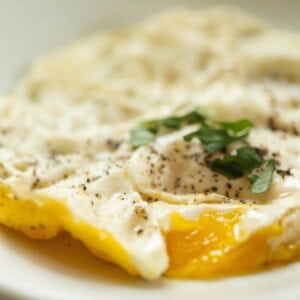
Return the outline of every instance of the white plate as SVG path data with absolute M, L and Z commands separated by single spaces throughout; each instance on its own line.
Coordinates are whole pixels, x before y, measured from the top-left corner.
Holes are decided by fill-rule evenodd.
M 132 299 L 229 299 L 300 300 L 300 264 L 295 264 L 271 271 L 248 276 L 234 277 L 217 281 L 179 281 L 163 280 L 153 283 L 130 278 L 118 268 L 105 263 L 94 257 L 79 243 L 70 239 L 66 234 L 48 242 L 32 241 L 10 230 L 0 228 L 0 299 L 121 299 L 125 300 Z M 177 3 L 184 3 L 194 7 L 220 2 L 238 4 L 237 1 L 172 1 L 154 0 L 148 1 L 134 0 L 130 1 L 64 0 L 57 1 L 23 0 L 0 0 L 0 92 L 6 90 L 34 57 L 77 36 L 105 27 L 123 24 L 141 19 L 145 16 Z M 300 31 L 300 1 L 265 0 L 261 1 L 245 0 L 238 2 L 239 6 L 264 17 L 280 27 Z

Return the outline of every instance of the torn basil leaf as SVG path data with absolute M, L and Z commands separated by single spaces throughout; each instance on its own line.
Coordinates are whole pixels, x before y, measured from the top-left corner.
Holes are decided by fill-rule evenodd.
M 153 131 L 149 129 L 141 127 L 140 127 L 133 129 L 130 133 L 130 143 L 132 147 L 136 148 L 150 143 L 154 141 L 156 137 L 156 133 Z
M 266 192 L 271 184 L 273 176 L 273 174 L 275 170 L 275 164 L 276 164 L 274 159 L 273 159 L 266 161 L 266 162 L 265 166 L 262 172 L 251 179 L 249 180 L 252 181 L 251 189 L 252 193 L 253 193 L 257 194 Z
M 236 155 L 240 161 L 241 167 L 242 165 L 244 175 L 246 175 L 253 171 L 253 169 L 254 169 L 260 166 L 263 162 L 263 161 L 262 157 L 258 155 L 256 150 L 252 147 L 250 146 L 245 146 L 238 149 L 237 148 L 237 153 Z
M 224 129 L 232 136 L 242 138 L 240 137 L 244 137 L 248 135 L 250 131 L 253 126 L 252 122 L 246 119 L 244 119 L 234 122 L 224 122 L 220 123 L 221 127 Z
M 222 129 L 218 129 L 207 126 L 205 126 L 196 131 L 184 136 L 184 140 L 189 141 L 190 141 L 195 137 L 197 138 L 203 143 L 204 147 L 208 153 L 212 153 L 222 149 L 236 140 L 236 139 L 228 135 L 226 131 Z
M 158 132 L 161 127 L 165 127 L 173 130 L 180 129 L 184 123 L 189 124 L 200 123 L 198 124 L 204 123 L 207 117 L 199 108 L 181 116 L 172 116 L 164 118 L 145 121 L 140 123 L 139 126 L 131 130 L 130 137 L 130 143 L 132 147 L 136 148 L 150 143 L 154 141 Z
M 246 119 L 239 120 L 235 122 L 223 122 L 219 123 L 212 120 L 199 109 L 194 110 L 181 116 L 171 116 L 164 118 L 151 120 L 140 123 L 138 127 L 130 131 L 130 145 L 135 148 L 154 142 L 162 126 L 171 130 L 179 130 L 183 125 L 194 124 L 199 124 L 199 129 L 183 137 L 185 141 L 189 142 L 194 138 L 199 139 L 208 153 L 211 154 L 218 151 L 227 150 L 227 146 L 238 141 L 243 141 L 247 136 L 253 126 L 252 122 Z M 223 158 L 216 159 L 208 163 L 212 170 L 225 176 L 231 179 L 236 179 L 242 177 L 247 177 L 251 184 L 251 191 L 257 194 L 267 191 L 271 183 L 275 167 L 275 160 L 270 160 L 266 161 L 262 159 L 263 153 L 259 149 L 249 146 L 248 144 L 237 149 L 236 154 L 233 155 L 226 153 Z M 255 169 L 263 165 L 265 166 L 259 174 L 256 174 Z
M 172 116 L 164 118 L 147 121 L 140 124 L 140 127 L 143 127 L 154 130 L 159 130 L 159 127 L 163 126 L 172 129 L 178 129 L 185 123 L 189 124 L 200 123 L 204 122 L 207 117 L 205 115 L 200 109 L 196 109 L 192 111 L 181 116 Z
M 212 153 L 224 149 L 228 145 L 245 138 L 248 134 L 253 125 L 249 120 L 241 120 L 234 122 L 226 122 L 218 124 L 220 127 L 212 127 L 206 124 L 201 124 L 204 126 L 199 129 L 183 137 L 185 141 L 191 141 L 195 137 L 199 139 L 203 143 L 204 147 L 208 153 Z
M 222 159 L 218 159 L 214 160 L 211 164 L 211 169 L 215 172 L 219 173 L 231 179 L 235 179 L 239 178 L 243 176 L 243 170 L 240 164 L 238 159 L 237 159 L 233 156 L 226 156 Z
M 181 126 L 182 120 L 183 122 L 182 117 L 167 117 L 169 118 L 165 118 L 160 121 L 160 124 L 168 128 L 175 129 L 179 129 Z
M 212 162 L 210 166 L 212 170 L 225 176 L 231 179 L 236 179 L 245 176 L 248 178 L 251 184 L 251 191 L 256 194 L 263 193 L 267 191 L 271 183 L 273 175 L 275 168 L 275 162 L 273 159 L 265 161 L 258 155 L 254 148 L 249 146 L 245 146 L 238 149 L 236 155 L 226 155 L 221 159 L 217 159 Z M 259 175 L 251 174 L 256 168 L 262 166 L 260 165 L 265 164 L 263 171 Z
M 257 167 L 261 165 L 263 161 L 262 159 L 251 146 L 245 146 L 238 149 L 236 155 L 232 155 L 226 154 L 223 159 L 218 159 L 214 160 L 211 164 L 211 169 L 216 172 L 221 174 L 231 179 L 235 179 L 247 175 L 251 172 Z
M 197 123 L 201 123 L 205 122 L 205 120 L 209 118 L 203 111 L 198 108 L 186 114 L 182 117 L 184 119 L 182 120 L 188 123 L 188 124 Z

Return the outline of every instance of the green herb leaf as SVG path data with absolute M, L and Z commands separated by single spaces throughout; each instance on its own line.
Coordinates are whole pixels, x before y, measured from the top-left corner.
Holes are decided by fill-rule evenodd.
M 239 178 L 243 176 L 243 170 L 240 164 L 238 159 L 233 156 L 227 155 L 222 159 L 217 159 L 212 162 L 211 167 L 212 170 L 225 176 L 231 179 L 235 179 Z
M 211 127 L 206 124 L 203 124 L 204 126 L 198 130 L 191 133 L 183 137 L 185 141 L 191 141 L 195 137 L 201 140 L 206 150 L 210 153 L 220 150 L 224 148 L 228 145 L 246 137 L 248 134 L 252 126 L 253 126 L 251 122 L 247 120 L 239 120 L 241 121 L 234 122 L 220 123 L 221 128 L 217 128 Z
M 247 136 L 250 130 L 253 126 L 253 124 L 248 120 L 247 119 L 243 119 L 235 122 L 226 122 L 220 123 L 221 127 L 227 131 L 230 135 L 235 137 L 239 137 L 239 138 Z
M 252 172 L 253 170 L 254 169 L 260 166 L 263 162 L 263 161 L 262 157 L 258 155 L 255 149 L 249 146 L 245 146 L 238 149 L 237 148 L 237 153 L 236 155 L 237 157 L 240 161 L 241 167 L 242 165 L 244 175 L 246 175 Z
M 266 192 L 269 188 L 270 184 L 271 184 L 273 175 L 275 168 L 275 160 L 272 159 L 267 161 L 264 169 L 259 175 L 254 178 L 253 179 L 252 185 L 251 188 L 252 193 L 253 193 L 257 194 Z
M 136 148 L 150 143 L 154 141 L 161 128 L 164 127 L 174 130 L 180 129 L 185 124 L 200 124 L 199 129 L 184 136 L 184 141 L 190 141 L 194 138 L 198 138 L 202 143 L 208 153 L 213 153 L 217 151 L 225 149 L 229 145 L 245 138 L 249 133 L 253 125 L 250 121 L 245 119 L 234 122 L 226 122 L 218 123 L 213 121 L 198 108 L 182 116 L 172 116 L 164 118 L 147 121 L 140 123 L 138 127 L 133 129 L 130 133 L 130 143 L 132 147 Z M 251 184 L 251 191 L 257 194 L 267 191 L 271 183 L 275 167 L 275 160 L 264 161 L 262 157 L 255 148 L 248 146 L 239 147 L 235 155 L 226 154 L 222 159 L 215 159 L 210 164 L 210 168 L 214 171 L 232 179 L 236 179 L 244 176 L 247 177 Z M 258 175 L 251 173 L 260 165 L 265 164 L 264 169 Z
M 138 128 L 142 128 L 150 130 L 156 133 L 157 133 L 158 130 L 160 125 L 160 120 L 148 120 L 150 121 L 145 121 L 140 123 Z
M 180 116 L 172 116 L 160 119 L 150 120 L 151 121 L 142 122 L 139 127 L 144 127 L 153 130 L 158 130 L 160 126 L 164 126 L 168 128 L 175 129 L 179 129 L 185 122 L 189 124 L 194 123 L 200 123 L 204 122 L 207 117 L 206 116 L 200 109 L 196 109 L 184 115 Z
M 247 176 L 247 177 L 249 180 L 252 185 L 257 179 L 258 177 L 258 175 L 250 174 L 248 175 Z
M 199 136 L 200 129 L 195 131 L 194 131 L 184 136 L 183 139 L 188 142 L 190 142 L 194 137 L 196 138 L 200 137 Z
M 190 124 L 193 123 L 201 123 L 205 122 L 205 120 L 209 118 L 201 109 L 198 108 L 188 113 L 183 116 L 182 117 L 183 121 L 184 121 Z
M 230 154 L 225 155 L 223 159 L 218 159 L 214 160 L 211 164 L 211 169 L 216 172 L 221 174 L 229 178 L 234 179 L 247 175 L 251 172 L 257 167 L 261 165 L 263 161 L 262 159 L 256 152 L 253 148 L 248 146 L 245 146 L 238 149 L 236 155 L 228 155 Z
M 214 160 L 211 164 L 211 169 L 216 172 L 221 174 L 231 179 L 236 179 L 245 176 L 248 178 L 251 183 L 251 191 L 256 194 L 266 192 L 271 184 L 272 178 L 275 168 L 275 162 L 273 159 L 265 161 L 258 155 L 254 148 L 249 146 L 245 146 L 238 149 L 236 155 L 225 155 L 223 159 L 218 159 Z M 265 167 L 262 172 L 258 175 L 250 174 L 254 169 L 262 165 L 265 162 Z
M 207 117 L 200 109 L 196 109 L 186 114 L 181 116 L 172 116 L 160 119 L 156 119 L 143 122 L 140 123 L 138 127 L 133 129 L 130 134 L 130 143 L 132 147 L 136 148 L 150 143 L 154 141 L 159 130 L 163 126 L 167 128 L 175 130 L 180 128 L 184 123 L 190 124 L 195 123 L 203 123 Z
M 178 129 L 180 128 L 183 121 L 182 117 L 178 117 L 174 116 L 173 117 L 169 117 L 167 118 L 161 119 L 160 124 L 168 128 L 174 129 Z
M 134 128 L 130 133 L 130 143 L 132 147 L 136 148 L 150 143 L 154 141 L 156 137 L 156 133 L 153 131 L 149 129 L 141 127 L 136 127 L 138 128 Z
M 205 148 L 208 153 L 212 153 L 214 152 L 222 149 L 228 145 L 236 140 L 236 139 L 228 135 L 226 131 L 222 129 L 218 129 L 207 126 L 204 126 L 198 130 L 191 133 L 183 137 L 185 141 L 190 141 L 195 137 L 199 139 L 203 144 Z

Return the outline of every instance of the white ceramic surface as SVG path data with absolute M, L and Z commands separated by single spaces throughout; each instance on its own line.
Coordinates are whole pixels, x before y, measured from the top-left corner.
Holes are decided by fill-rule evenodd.
M 188 300 L 197 299 L 226 299 L 300 300 L 300 264 L 295 264 L 269 272 L 208 282 L 163 280 L 153 283 L 130 278 L 122 271 L 93 257 L 82 245 L 65 235 L 48 242 L 30 241 L 20 234 L 0 227 L 0 299 L 88 299 L 120 299 L 124 300 L 133 299 L 184 299 Z M 153 0 L 149 1 L 135 0 L 118 1 L 112 0 L 48 0 L 0 0 L 0 94 L 10 87 L 34 57 L 76 37 L 105 27 L 116 26 L 139 20 L 145 16 L 176 4 L 194 7 L 198 7 L 220 3 L 236 4 L 263 17 L 279 27 L 300 31 L 300 1 L 263 0 L 223 1 L 175 1 Z

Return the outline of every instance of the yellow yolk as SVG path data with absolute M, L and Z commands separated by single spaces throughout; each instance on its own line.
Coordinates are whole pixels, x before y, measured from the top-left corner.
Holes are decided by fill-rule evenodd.
M 179 214 L 173 214 L 171 218 L 172 230 L 165 233 L 165 237 L 170 258 L 170 265 L 166 275 L 167 277 L 180 278 L 193 278 L 206 279 L 239 274 L 243 274 L 261 270 L 282 262 L 286 262 L 299 259 L 299 249 L 290 245 L 282 247 L 274 252 L 271 251 L 268 243 L 268 239 L 281 233 L 281 228 L 279 224 L 275 224 L 259 231 L 245 241 L 239 241 L 235 234 L 235 226 L 239 221 L 241 214 L 240 210 L 232 212 L 226 213 L 209 212 L 202 215 L 198 221 L 190 221 L 183 219 Z
M 132 275 L 136 275 L 137 273 L 127 253 L 115 239 L 107 231 L 96 228 L 86 223 L 80 222 L 75 220 L 65 206 L 63 201 L 58 201 L 54 199 L 42 199 L 39 196 L 40 204 L 36 201 L 24 199 L 15 199 L 12 193 L 6 188 L 0 187 L 0 223 L 23 232 L 27 236 L 34 239 L 40 239 L 45 240 L 53 237 L 62 231 L 67 231 L 74 237 L 82 241 L 95 255 L 120 266 Z
M 168 252 L 170 259 L 170 264 L 165 276 L 176 278 L 199 278 L 204 279 L 237 274 L 247 273 L 260 270 L 276 263 L 293 261 L 300 258 L 300 248 L 292 245 L 282 246 L 275 252 L 271 252 L 267 242 L 268 239 L 281 233 L 281 227 L 277 224 L 261 230 L 244 242 L 237 239 L 234 230 L 242 214 L 241 210 L 225 213 L 209 212 L 205 213 L 196 221 L 190 221 L 183 218 L 178 213 L 173 213 L 171 217 L 171 231 L 164 233 Z M 45 240 L 54 237 L 62 231 L 67 231 L 74 237 L 82 241 L 95 255 L 120 266 L 132 275 L 137 275 L 137 271 L 131 262 L 128 254 L 110 233 L 82 222 L 76 221 L 69 211 L 63 201 L 52 199 L 40 198 L 35 201 L 31 199 L 15 199 L 9 189 L 1 187 L 0 192 L 0 223 L 20 231 L 31 238 Z

